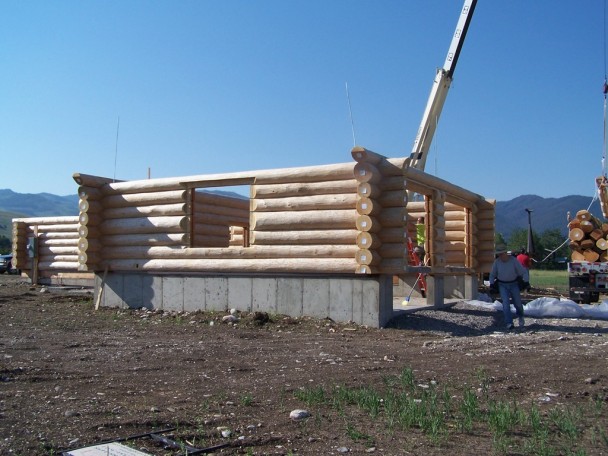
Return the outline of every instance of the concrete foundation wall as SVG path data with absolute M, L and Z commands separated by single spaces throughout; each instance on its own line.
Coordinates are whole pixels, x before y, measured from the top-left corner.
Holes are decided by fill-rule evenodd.
M 179 275 L 107 272 L 104 282 L 102 273 L 95 276 L 95 301 L 101 295 L 100 305 L 109 307 L 161 309 L 167 311 L 226 311 L 233 308 L 241 311 L 252 312 L 259 311 L 296 317 L 305 316 L 331 319 L 338 322 L 352 322 L 373 327 L 384 327 L 393 316 L 392 277 L 387 275 L 317 276 L 261 276 Z

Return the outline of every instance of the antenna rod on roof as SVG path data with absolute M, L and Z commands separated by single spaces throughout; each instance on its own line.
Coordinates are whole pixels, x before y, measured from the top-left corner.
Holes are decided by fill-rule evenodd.
M 117 165 L 118 145 L 118 141 L 119 129 L 120 119 L 118 115 L 117 129 L 116 132 L 115 152 L 114 170 L 114 174 L 113 179 L 115 183 L 116 180 L 116 171 Z
M 353 117 L 352 113 L 350 97 L 348 88 L 348 84 L 347 82 L 345 83 L 346 89 L 346 93 L 348 102 L 351 125 L 353 140 L 353 147 L 357 146 L 356 142 L 355 131 Z

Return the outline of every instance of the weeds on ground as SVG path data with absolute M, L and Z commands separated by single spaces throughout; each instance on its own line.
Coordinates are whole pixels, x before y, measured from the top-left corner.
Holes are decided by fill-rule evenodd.
M 366 415 L 374 422 L 384 426 L 385 432 L 389 435 L 404 431 L 419 430 L 433 446 L 442 446 L 451 434 L 457 433 L 481 435 L 488 432 L 491 436 L 495 454 L 509 454 L 515 452 L 527 455 L 548 456 L 565 454 L 582 456 L 586 454 L 581 442 L 585 431 L 593 445 L 608 448 L 608 433 L 593 421 L 603 415 L 604 397 L 593 398 L 585 409 L 556 407 L 543 414 L 535 404 L 525 408 L 513 400 L 509 402 L 492 399 L 489 394 L 491 379 L 483 367 L 477 368 L 473 374 L 480 388 L 468 387 L 461 390 L 457 388 L 438 387 L 436 382 L 422 383 L 417 381 L 411 368 L 405 367 L 398 376 L 385 376 L 379 388 L 367 386 L 350 387 L 339 385 L 326 389 L 321 386 L 301 388 L 294 393 L 295 397 L 310 407 L 331 408 L 344 419 L 344 433 L 354 442 L 364 441 L 370 444 L 378 439 L 371 435 L 361 432 L 353 422 L 353 416 Z

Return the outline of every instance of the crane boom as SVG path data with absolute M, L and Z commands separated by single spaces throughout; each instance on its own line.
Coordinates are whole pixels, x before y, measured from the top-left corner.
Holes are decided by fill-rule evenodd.
M 410 166 L 420 170 L 424 170 L 425 165 L 428 153 L 438 122 L 452 79 L 453 75 L 464 41 L 477 1 L 478 0 L 465 0 L 448 52 L 446 59 L 442 68 L 438 69 L 433 84 L 410 157 Z

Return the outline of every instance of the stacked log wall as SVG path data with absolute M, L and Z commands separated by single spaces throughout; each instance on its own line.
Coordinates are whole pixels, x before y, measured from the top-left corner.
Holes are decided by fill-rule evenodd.
M 34 267 L 41 277 L 47 277 L 56 272 L 78 272 L 78 244 L 79 240 L 78 229 L 79 225 L 77 216 L 67 216 L 65 217 L 44 217 L 13 219 L 13 266 L 27 275 L 31 275 Z M 37 238 L 37 255 L 35 263 L 28 253 L 27 248 L 30 238 Z
M 244 233 L 249 230 L 250 206 L 249 199 L 244 199 L 210 193 L 197 190 L 194 194 L 194 203 L 192 207 L 192 218 L 193 222 L 192 229 L 193 247 L 213 247 L 244 246 Z M 233 242 L 233 233 L 236 228 L 240 228 L 241 238 L 241 244 Z
M 85 266 L 90 269 L 142 270 L 163 271 L 176 270 L 210 272 L 298 272 L 388 274 L 401 274 L 408 271 L 407 237 L 416 235 L 412 224 L 419 215 L 427 216 L 430 267 L 441 269 L 450 266 L 473 268 L 480 264 L 480 253 L 493 250 L 493 206 L 480 196 L 409 167 L 409 158 L 389 159 L 362 148 L 355 148 L 352 152 L 355 163 L 241 173 L 123 182 L 109 182 L 103 178 L 81 179 L 80 185 L 92 189 L 81 196 L 80 228 L 87 233 L 79 252 L 87 254 Z M 199 191 L 204 187 L 250 185 L 250 200 L 236 202 Z M 407 203 L 410 190 L 426 195 L 428 209 L 421 203 Z M 485 231 L 491 232 L 491 248 L 479 244 Z M 482 220 L 488 227 L 480 230 Z

